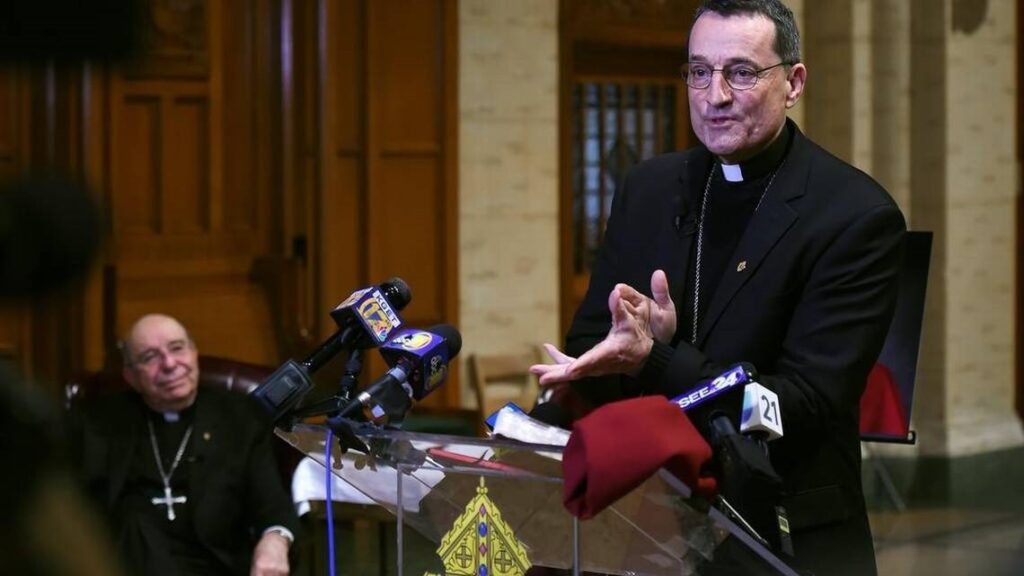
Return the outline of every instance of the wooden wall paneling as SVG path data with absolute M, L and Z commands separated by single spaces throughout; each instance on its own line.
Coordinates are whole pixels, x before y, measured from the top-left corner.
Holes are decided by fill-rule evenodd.
M 184 65 L 161 67 L 168 51 L 144 55 L 142 65 L 115 70 L 110 74 L 108 109 L 110 121 L 109 165 L 112 247 L 107 260 L 113 267 L 108 290 L 116 294 L 116 311 L 110 314 L 114 332 L 120 334 L 141 314 L 160 310 L 181 317 L 205 352 L 274 365 L 281 360 L 269 298 L 262 286 L 251 281 L 254 263 L 270 249 L 272 228 L 267 217 L 271 185 L 256 185 L 254 176 L 269 158 L 257 155 L 270 149 L 253 143 L 267 138 L 271 122 L 257 123 L 256 103 L 272 90 L 270 73 L 254 71 L 256 49 L 269 54 L 270 48 L 253 46 L 257 38 L 265 40 L 272 36 L 255 32 L 255 24 L 271 25 L 272 19 L 253 11 L 274 9 L 270 2 L 252 3 L 239 0 L 224 0 L 193 6 L 206 22 L 178 29 L 183 34 L 202 34 L 202 38 L 186 38 L 181 41 L 196 51 Z
M 319 232 L 319 301 L 318 311 L 321 336 L 325 337 L 337 328 L 328 313 L 355 289 L 368 282 L 364 241 L 366 237 L 365 214 L 366 180 L 365 176 L 366 104 L 366 1 L 348 0 L 343 2 L 322 2 L 321 75 L 321 144 L 322 174 L 317 225 Z
M 284 240 L 292 256 L 298 260 L 297 300 L 296 305 L 302 333 L 310 346 L 319 342 L 321 320 L 325 313 L 319 306 L 317 272 L 318 252 L 320 248 L 317 225 L 317 199 L 320 176 L 319 140 L 320 136 L 319 91 L 319 24 L 320 2 L 285 0 L 282 4 L 282 74 L 284 134 L 283 139 L 283 157 L 285 162 L 283 192 L 287 209 L 284 215 Z
M 27 148 L 26 127 L 24 120 L 27 116 L 25 108 L 28 98 L 25 69 L 9 65 L 0 69 L 0 183 L 16 176 L 23 170 Z M 27 307 L 9 302 L 0 302 L 0 360 L 8 361 L 20 368 L 22 372 L 30 372 L 32 360 L 31 337 L 31 316 Z
M 369 278 L 384 279 L 398 274 L 410 284 L 415 297 L 403 315 L 410 326 L 427 327 L 440 321 L 457 325 L 457 211 L 455 169 L 449 164 L 456 153 L 455 123 L 457 104 L 455 68 L 457 64 L 457 3 L 451 0 L 422 1 L 404 4 L 402 11 L 376 3 L 369 3 L 368 107 L 369 129 L 367 141 L 368 205 L 369 230 L 366 239 Z M 425 401 L 428 406 L 459 406 L 461 401 L 457 374 L 453 374 L 446 385 Z
M 81 175 L 93 194 L 102 217 L 100 235 L 108 241 L 102 242 L 92 269 L 82 286 L 83 315 L 82 338 L 82 365 L 74 368 L 88 370 L 99 370 L 108 360 L 108 353 L 113 342 L 107 337 L 112 331 L 110 311 L 104 298 L 104 273 L 108 259 L 110 233 L 112 229 L 110 213 L 109 183 L 105 143 L 110 123 L 107 114 L 109 81 L 106 68 L 94 63 L 86 63 L 82 66 L 81 133 Z
M 441 98 L 443 55 L 442 2 L 421 1 L 408 4 L 404 10 L 371 9 L 374 37 L 372 45 L 373 95 L 370 112 L 376 123 L 375 147 L 370 152 L 373 158 L 370 187 L 369 222 L 374 235 L 369 243 L 371 278 L 403 275 L 415 292 L 415 299 L 404 315 L 412 324 L 427 325 L 441 321 L 445 311 L 439 298 L 446 286 L 442 265 L 445 257 L 440 239 L 446 224 L 440 211 L 443 206 L 442 142 L 439 128 L 444 119 Z
M 459 311 L 459 274 L 457 265 L 459 260 L 459 205 L 458 201 L 459 163 L 459 104 L 458 85 L 459 63 L 458 28 L 459 10 L 457 0 L 442 0 L 442 49 L 443 59 L 440 77 L 442 85 L 440 102 L 442 123 L 440 129 L 444 144 L 441 171 L 443 179 L 443 216 L 445 224 L 442 229 L 445 247 L 440 269 L 446 283 L 442 298 L 445 314 L 442 320 L 458 327 L 460 323 Z M 462 407 L 459 361 L 452 361 L 449 367 L 450 371 L 448 380 L 440 400 L 434 402 L 449 407 Z
M 207 234 L 215 231 L 211 224 L 220 196 L 211 190 L 212 184 L 211 164 L 216 165 L 211 150 L 217 147 L 211 143 L 212 134 L 218 132 L 211 129 L 211 108 L 209 98 L 202 96 L 174 96 L 163 100 L 161 128 L 161 161 L 160 232 L 167 235 L 192 235 Z

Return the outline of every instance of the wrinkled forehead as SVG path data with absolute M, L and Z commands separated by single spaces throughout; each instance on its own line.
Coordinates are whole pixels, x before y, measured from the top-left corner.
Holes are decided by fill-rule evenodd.
M 737 14 L 726 16 L 713 12 L 706 12 L 697 19 L 691 30 L 688 46 L 688 57 L 690 61 L 706 62 L 718 65 L 733 62 L 746 62 L 763 63 L 777 58 L 774 45 L 776 33 L 774 23 L 762 14 Z
M 133 353 L 138 353 L 150 349 L 157 349 L 164 348 L 175 342 L 188 342 L 188 334 L 182 325 L 173 319 L 164 317 L 155 317 L 145 319 L 136 324 L 131 333 L 128 341 L 128 345 Z

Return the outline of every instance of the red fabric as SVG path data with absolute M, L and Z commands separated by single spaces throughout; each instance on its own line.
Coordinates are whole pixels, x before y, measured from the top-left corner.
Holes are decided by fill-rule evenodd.
M 573 514 L 582 519 L 589 519 L 641 484 L 663 466 L 701 495 L 709 498 L 715 496 L 715 478 L 701 475 L 701 469 L 712 457 L 712 450 L 683 412 L 660 395 L 617 402 L 603 406 L 575 423 L 572 434 L 563 454 L 564 506 Z
M 905 436 L 909 430 L 909 426 L 898 385 L 890 370 L 884 364 L 876 363 L 869 374 L 865 390 L 860 400 L 860 434 L 878 434 L 896 436 Z

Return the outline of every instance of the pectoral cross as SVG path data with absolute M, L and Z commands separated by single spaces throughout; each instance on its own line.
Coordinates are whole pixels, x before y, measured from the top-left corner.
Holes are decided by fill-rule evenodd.
M 184 504 L 187 500 L 187 496 L 173 496 L 170 485 L 164 485 L 164 497 L 155 497 L 151 499 L 151 503 L 156 506 L 163 505 L 167 506 L 167 517 L 169 521 L 174 521 L 176 517 L 173 506 L 175 504 Z

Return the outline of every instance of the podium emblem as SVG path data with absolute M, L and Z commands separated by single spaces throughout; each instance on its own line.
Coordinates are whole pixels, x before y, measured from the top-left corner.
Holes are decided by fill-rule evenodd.
M 466 505 L 465 510 L 455 521 L 451 530 L 445 534 L 437 551 L 445 568 L 445 574 L 449 576 L 522 576 L 531 566 L 524 548 L 507 524 L 503 521 L 501 512 L 489 497 L 484 478 L 480 477 L 476 496 Z

